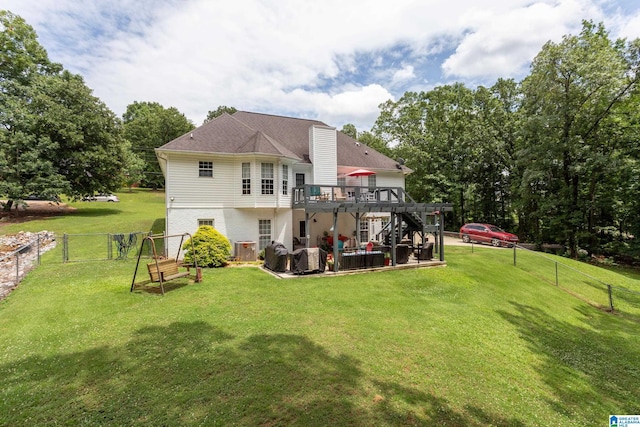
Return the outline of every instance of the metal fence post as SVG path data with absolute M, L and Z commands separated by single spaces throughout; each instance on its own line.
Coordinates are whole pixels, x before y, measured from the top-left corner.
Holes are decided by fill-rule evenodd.
M 559 286 L 558 275 L 558 263 L 556 260 L 555 265 L 555 272 L 556 286 Z
M 19 283 L 19 263 L 20 265 L 19 259 L 20 251 L 16 251 L 15 256 L 16 254 L 16 279 L 15 284 Z
M 516 261 L 517 255 L 516 257 L 517 246 L 515 243 L 513 246 L 513 262 L 515 267 L 517 264 L 517 259 Z
M 68 237 L 67 233 L 64 233 L 63 236 L 63 252 L 62 250 L 63 263 L 66 263 L 68 260 Z
M 613 300 L 612 293 L 612 286 L 608 284 L 607 287 L 608 288 L 609 304 L 610 311 L 613 312 L 614 310 Z

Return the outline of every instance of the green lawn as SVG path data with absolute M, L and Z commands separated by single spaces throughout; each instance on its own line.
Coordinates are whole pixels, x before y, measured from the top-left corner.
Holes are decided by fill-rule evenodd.
M 254 267 L 205 270 L 203 284 L 174 283 L 164 297 L 148 292 L 128 292 L 136 260 L 62 263 L 59 248 L 44 255 L 43 263 L 0 306 L 0 425 L 302 425 L 547 426 L 551 425 L 606 426 L 610 414 L 640 414 L 640 339 L 640 317 L 632 312 L 609 315 L 554 285 L 533 268 L 537 263 L 519 255 L 518 267 L 513 267 L 511 251 L 477 247 L 472 254 L 467 247 L 447 247 L 448 267 L 321 278 L 316 276 L 281 281 Z M 77 203 L 77 215 L 21 225 L 17 229 L 78 233 L 93 230 L 116 232 L 149 230 L 165 212 L 160 194 L 141 191 L 132 194 L 120 193 L 121 204 Z M 588 272 L 637 290 L 639 278 L 595 268 Z

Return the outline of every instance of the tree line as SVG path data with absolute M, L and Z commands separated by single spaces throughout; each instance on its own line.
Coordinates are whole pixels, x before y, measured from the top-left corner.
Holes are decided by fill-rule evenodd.
M 61 65 L 49 60 L 46 50 L 38 43 L 36 31 L 21 18 L 8 11 L 0 11 L 0 197 L 4 212 L 20 205 L 30 196 L 54 200 L 61 194 L 76 199 L 98 193 L 115 191 L 126 185 L 137 183 L 154 188 L 163 187 L 164 181 L 153 149 L 195 128 L 193 124 L 175 108 L 165 108 L 154 102 L 135 102 L 128 106 L 122 118 L 117 117 L 85 84 L 82 76 L 70 72 Z
M 174 107 L 167 108 L 156 102 L 134 102 L 128 106 L 122 117 L 117 117 L 85 84 L 82 76 L 71 73 L 49 59 L 46 50 L 39 44 L 35 30 L 22 18 L 8 11 L 0 11 L 0 197 L 3 210 L 7 211 L 32 196 L 53 200 L 63 195 L 76 199 L 98 193 L 115 191 L 123 186 L 137 185 L 156 189 L 164 187 L 164 179 L 155 154 L 156 148 L 194 129 L 195 125 Z M 207 114 L 206 122 L 225 112 L 232 113 L 236 111 L 233 107 L 221 106 Z
M 380 114 L 371 132 L 355 133 L 357 138 L 392 157 L 405 159 L 405 164 L 414 171 L 407 178 L 406 189 L 416 199 L 423 202 L 452 202 L 455 210 L 447 220 L 450 227 L 457 227 L 468 221 L 489 222 L 517 232 L 523 241 L 563 244 L 573 258 L 581 254 L 596 254 L 637 260 L 640 253 L 636 237 L 640 234 L 640 165 L 638 161 L 640 134 L 640 96 L 638 85 L 640 58 L 640 40 L 611 40 L 603 25 L 585 21 L 579 35 L 566 35 L 559 43 L 547 42 L 531 64 L 530 72 L 520 83 L 510 79 L 500 79 L 491 87 L 469 88 L 459 83 L 437 87 L 427 92 L 407 92 L 397 101 L 390 100 L 380 105 Z M 353 135 L 355 128 L 348 124 L 344 130 Z
M 639 163 L 640 118 L 638 81 L 640 62 L 640 40 L 611 40 L 604 26 L 586 20 L 579 35 L 566 35 L 559 43 L 547 42 L 531 64 L 529 74 L 521 81 L 499 78 L 493 86 L 470 88 L 460 83 L 440 86 L 426 92 L 407 92 L 399 99 L 381 103 L 379 116 L 371 130 L 360 132 L 351 124 L 344 125 L 343 132 L 393 158 L 402 158 L 413 171 L 407 178 L 407 191 L 420 202 L 453 202 L 454 210 L 447 219 L 448 226 L 455 228 L 468 221 L 491 222 L 518 233 L 525 242 L 564 244 L 572 257 L 582 253 L 609 255 L 639 259 L 640 248 L 635 237 L 640 234 Z M 94 96 L 81 77 L 65 70 L 61 64 L 51 63 L 34 30 L 23 19 L 7 11 L 0 11 L 0 195 L 7 210 L 30 195 L 80 197 L 139 183 L 144 187 L 161 188 L 165 183 L 153 150 L 196 127 L 174 107 L 166 108 L 156 102 L 132 102 L 120 119 Z M 234 107 L 221 106 L 208 113 L 205 123 L 225 112 L 236 112 Z

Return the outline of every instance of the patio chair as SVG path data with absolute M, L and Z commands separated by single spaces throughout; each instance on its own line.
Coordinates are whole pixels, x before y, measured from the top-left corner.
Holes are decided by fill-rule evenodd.
M 341 188 L 338 188 L 334 190 L 334 200 L 339 201 L 345 201 L 347 200 L 347 196 L 346 196 Z

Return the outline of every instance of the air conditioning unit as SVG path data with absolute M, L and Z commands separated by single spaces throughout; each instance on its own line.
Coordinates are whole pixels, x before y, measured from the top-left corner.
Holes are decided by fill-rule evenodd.
M 236 260 L 243 261 L 256 261 L 257 257 L 256 242 L 252 241 L 235 241 L 234 255 Z

